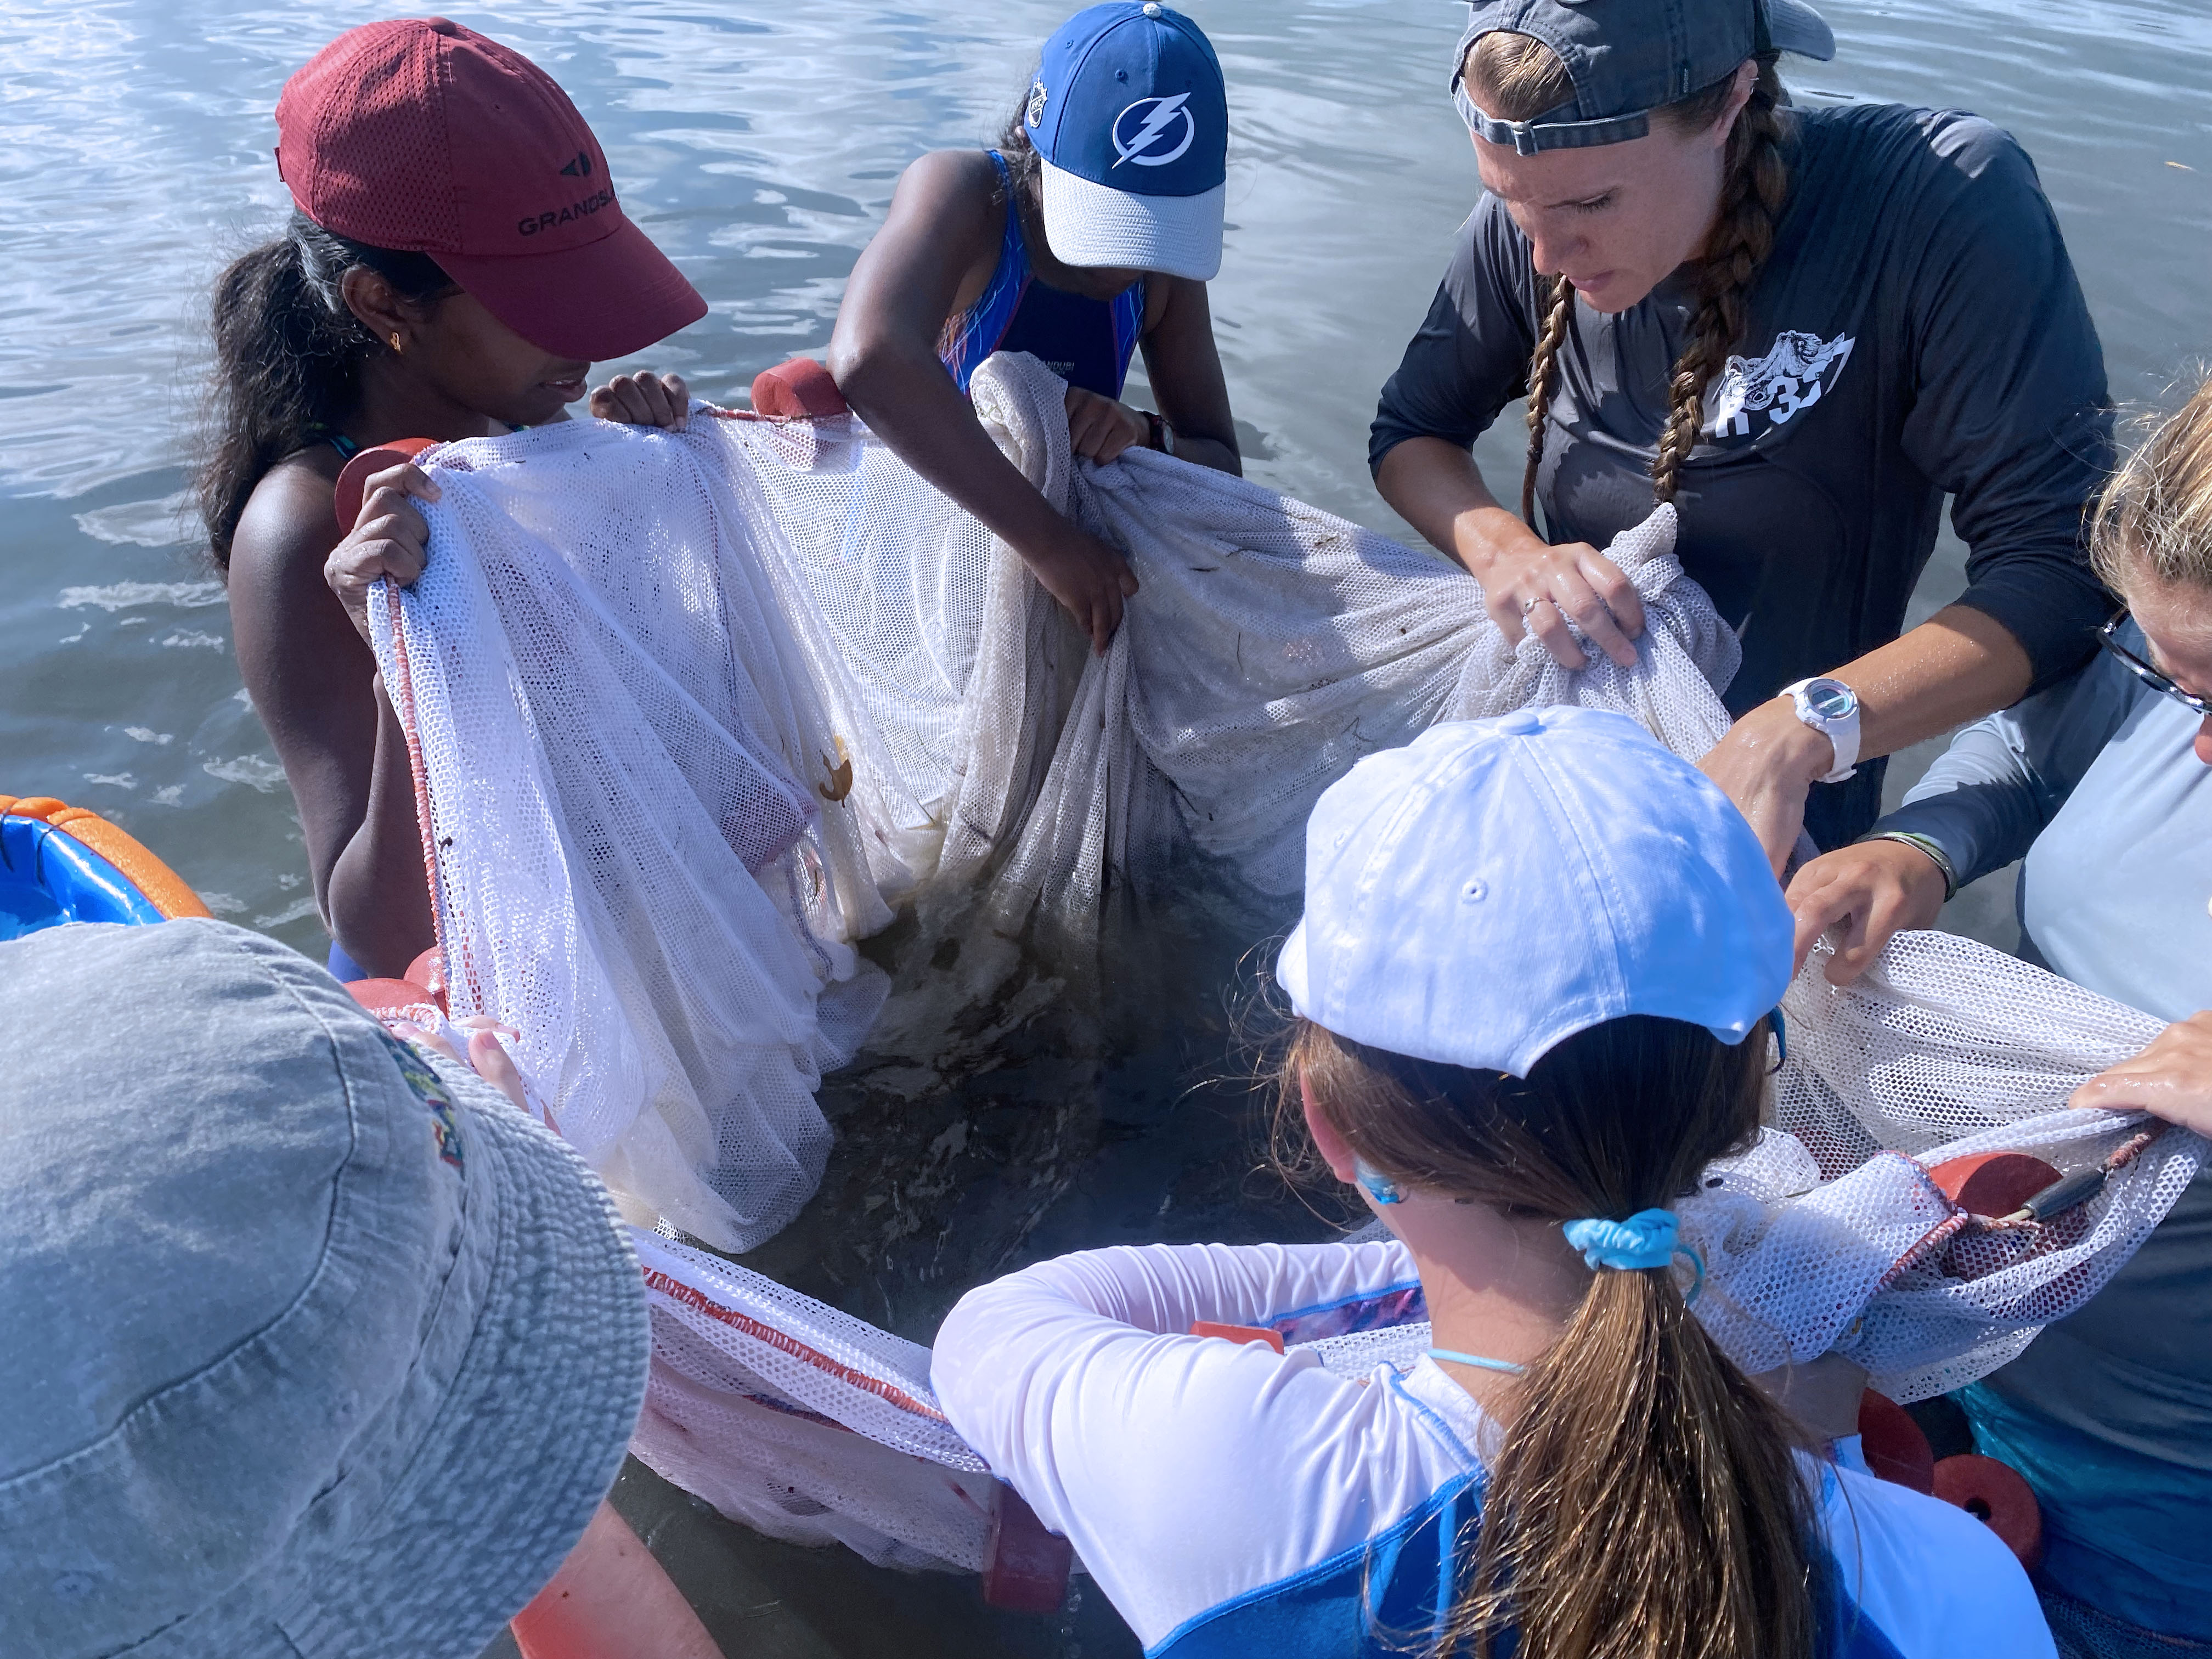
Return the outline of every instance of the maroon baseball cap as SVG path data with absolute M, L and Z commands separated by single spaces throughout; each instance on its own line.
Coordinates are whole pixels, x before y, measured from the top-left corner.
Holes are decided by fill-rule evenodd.
M 279 170 L 301 212 L 328 230 L 371 246 L 426 253 L 506 325 L 543 350 L 599 362 L 634 353 L 706 315 L 707 304 L 673 264 L 622 212 L 599 143 L 553 79 L 515 52 L 447 19 L 398 19 L 351 29 L 329 44 L 286 83 L 276 108 Z

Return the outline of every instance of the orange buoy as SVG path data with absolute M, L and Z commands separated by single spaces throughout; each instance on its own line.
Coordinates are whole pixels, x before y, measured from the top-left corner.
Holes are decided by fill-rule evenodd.
M 372 978 L 346 982 L 346 988 L 361 1006 L 380 1019 L 407 1018 L 410 1011 L 433 1005 L 431 995 L 423 987 L 408 981 L 386 978 Z
M 2031 1573 L 2039 1567 L 2044 1551 L 2039 1504 L 2031 1486 L 2017 1471 L 1998 1460 L 1975 1454 L 1960 1454 L 1939 1461 L 1933 1468 L 1933 1495 L 1967 1510 L 1990 1528 Z
M 1930 1179 L 1955 1205 L 1973 1215 L 2000 1218 L 2015 1213 L 2032 1198 L 2061 1179 L 2058 1170 L 2038 1158 L 2015 1152 L 1996 1152 L 1949 1159 L 1929 1169 Z
M 1880 1478 L 1925 1494 L 1933 1492 L 1936 1463 L 1926 1437 L 1905 1407 L 1872 1389 L 1863 1391 L 1857 1418 L 1862 1451 L 1869 1471 Z
M 754 413 L 773 419 L 822 418 L 849 413 L 849 407 L 826 366 L 810 357 L 797 357 L 763 371 L 752 381 L 751 398 Z
M 1073 1563 L 1073 1548 L 1066 1540 L 1049 1532 L 1013 1488 L 1000 1482 L 993 1511 L 983 1572 L 984 1599 L 989 1606 L 1012 1611 L 1045 1613 L 1055 1613 L 1063 1603 Z
M 342 534 L 352 532 L 362 507 L 368 477 L 414 458 L 441 441 L 426 438 L 404 438 L 357 452 L 343 466 L 335 483 L 334 512 Z
M 410 965 L 404 976 L 406 981 L 422 988 L 442 1012 L 449 1012 L 441 951 L 435 945 L 419 954 Z

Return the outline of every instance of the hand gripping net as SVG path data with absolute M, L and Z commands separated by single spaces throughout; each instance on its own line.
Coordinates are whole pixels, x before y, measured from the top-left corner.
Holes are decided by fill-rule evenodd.
M 379 663 L 409 732 L 453 1014 L 489 1013 L 522 1031 L 517 1057 L 538 1097 L 642 1221 L 741 1252 L 784 1225 L 817 1182 L 830 1134 L 812 1097 L 820 1073 L 852 1055 L 884 1000 L 884 977 L 851 949 L 911 902 L 924 923 L 897 966 L 906 1041 L 926 1042 L 950 1007 L 988 996 L 1007 969 L 1012 939 L 1095 944 L 1110 896 L 1155 888 L 1194 856 L 1218 887 L 1282 900 L 1298 890 L 1304 820 L 1319 793 L 1366 752 L 1405 743 L 1433 721 L 1566 701 L 1632 713 L 1680 754 L 1701 756 L 1729 723 L 1717 695 L 1737 666 L 1737 642 L 1674 558 L 1668 507 L 1609 550 L 1643 596 L 1649 623 L 1636 667 L 1561 672 L 1534 641 L 1507 644 L 1463 572 L 1258 486 L 1139 450 L 1103 469 L 1069 459 L 1060 382 L 1028 357 L 996 357 L 973 386 L 985 429 L 1053 502 L 1125 551 L 1143 586 L 1108 654 L 1097 659 L 1015 556 L 846 416 L 786 422 L 695 418 L 682 434 L 585 422 L 439 447 L 430 565 L 416 585 L 371 607 Z M 1963 939 L 1903 937 L 1860 988 L 1838 992 L 1809 963 L 1787 1001 L 1790 1046 L 1769 1136 L 1682 1207 L 1710 1278 L 1698 1312 L 1749 1369 L 1843 1347 L 1899 1398 L 1938 1392 L 1991 1370 L 2117 1270 L 2193 1174 L 2202 1144 L 2174 1130 L 2119 1167 L 2090 1202 L 2049 1223 L 1993 1231 L 1964 1219 L 1923 1174 L 1947 1156 L 1998 1147 L 2037 1151 L 2063 1170 L 2111 1157 L 2142 1128 L 2135 1118 L 2063 1111 L 2072 1085 L 2148 1040 L 2157 1023 Z M 653 1292 L 658 1368 L 640 1453 L 692 1490 L 781 1536 L 844 1540 L 877 1560 L 973 1564 L 976 1474 L 884 1389 L 927 1406 L 926 1367 L 904 1344 L 702 1254 L 664 1255 Z M 952 927 L 984 945 L 935 973 L 927 943 Z M 774 1360 L 726 1312 L 788 1337 Z M 1405 1327 L 1356 1339 L 1379 1352 L 1422 1338 Z

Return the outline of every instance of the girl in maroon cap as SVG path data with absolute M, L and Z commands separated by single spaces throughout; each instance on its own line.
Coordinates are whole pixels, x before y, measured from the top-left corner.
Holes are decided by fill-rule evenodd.
M 599 144 L 557 84 L 519 54 L 442 18 L 374 23 L 342 34 L 288 82 L 277 107 L 278 161 L 297 207 L 285 234 L 236 260 L 216 283 L 213 309 L 217 365 L 212 441 L 198 485 L 214 559 L 227 578 L 240 673 L 285 768 L 300 811 L 319 908 L 334 933 L 330 967 L 342 979 L 398 975 L 434 939 L 403 734 L 345 599 L 386 573 L 404 582 L 420 571 L 421 532 L 406 496 L 435 492 L 412 467 L 374 475 L 349 530 L 334 516 L 334 485 L 351 456 L 406 436 L 454 441 L 557 421 L 583 395 L 592 361 L 627 356 L 702 318 L 707 307 L 689 282 L 623 214 Z M 688 404 L 679 379 L 622 376 L 591 395 L 594 415 L 677 426 Z

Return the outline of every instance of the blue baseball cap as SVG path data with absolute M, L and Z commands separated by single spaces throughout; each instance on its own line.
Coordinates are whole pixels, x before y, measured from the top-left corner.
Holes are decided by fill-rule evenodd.
M 1778 1003 L 1792 975 L 1793 919 L 1760 844 L 1733 803 L 1708 779 L 1624 714 L 1556 706 L 1433 726 L 1409 746 L 1369 756 L 1322 795 L 1308 823 L 1305 913 L 1279 955 L 1276 975 L 1297 1013 L 1340 1036 L 1401 1055 L 1522 1076 L 1554 1045 L 1581 1030 L 1632 1013 L 1695 1023 L 1734 1045 Z
M 1650 112 L 1721 81 L 1748 58 L 1783 51 L 1824 61 L 1834 56 L 1834 36 L 1826 21 L 1802 0 L 1477 0 L 1453 57 L 1449 88 L 1462 115 L 1476 135 L 1525 155 L 1552 149 L 1590 147 L 1634 139 L 1649 133 Z M 1551 48 L 1566 67 L 1574 88 L 1573 97 L 1529 121 L 1497 119 L 1475 106 L 1462 80 L 1468 50 L 1484 35 L 1499 32 L 1526 34 Z
M 1154 0 L 1109 0 L 1071 17 L 1047 42 L 1024 114 L 1031 143 L 1042 161 L 1042 214 L 1051 252 L 1069 265 L 1152 270 L 1204 281 L 1218 272 L 1222 251 L 1227 116 L 1223 75 L 1210 41 L 1194 21 Z

